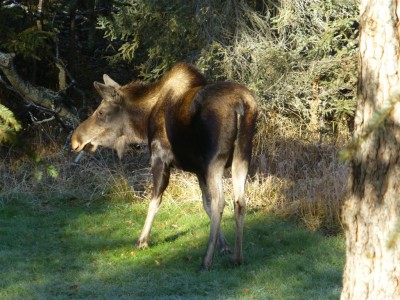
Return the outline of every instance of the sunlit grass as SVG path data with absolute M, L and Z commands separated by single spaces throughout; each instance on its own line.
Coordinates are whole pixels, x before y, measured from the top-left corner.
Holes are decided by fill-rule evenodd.
M 133 247 L 145 217 L 147 206 L 146 202 L 108 201 L 104 199 L 87 203 L 83 201 L 59 201 L 40 208 L 21 201 L 10 201 L 0 207 L 0 299 L 46 299 L 87 298 L 122 299 L 153 298 L 218 299 L 338 299 L 341 287 L 341 276 L 344 259 L 344 243 L 341 237 L 326 237 L 316 233 L 312 233 L 270 215 L 257 212 L 249 212 L 246 221 L 244 247 L 246 263 L 240 267 L 231 266 L 229 257 L 216 256 L 213 270 L 209 272 L 200 272 L 200 262 L 208 239 L 209 222 L 200 202 L 177 203 L 165 200 L 153 228 L 150 249 L 138 250 Z M 232 245 L 234 223 L 231 211 L 227 205 L 222 226 Z

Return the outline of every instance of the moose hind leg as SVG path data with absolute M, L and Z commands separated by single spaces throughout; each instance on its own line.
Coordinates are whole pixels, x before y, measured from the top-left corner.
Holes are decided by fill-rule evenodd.
M 211 199 L 207 185 L 203 176 L 198 174 L 197 176 L 202 193 L 202 196 L 203 206 L 206 212 L 210 219 L 211 219 Z M 217 245 L 221 254 L 224 255 L 231 253 L 231 251 L 229 245 L 226 240 L 223 234 L 221 229 L 220 228 L 218 232 Z
M 234 211 L 236 227 L 235 238 L 235 246 L 233 259 L 235 264 L 239 265 L 243 263 L 243 252 L 242 247 L 243 231 L 245 215 L 246 204 L 245 195 L 245 184 L 248 171 L 248 162 L 237 157 L 233 160 L 232 167 L 232 178 L 234 193 Z
M 206 180 L 208 189 L 210 197 L 211 219 L 210 234 L 207 248 L 202 264 L 202 269 L 209 270 L 212 266 L 213 258 L 220 230 L 220 224 L 225 204 L 223 192 L 223 183 L 222 178 L 225 164 L 225 160 L 219 159 L 221 160 L 215 159 L 214 163 L 210 164 L 210 165 L 207 171 L 207 176 Z
M 148 241 L 154 219 L 158 211 L 161 204 L 162 199 L 162 195 L 169 183 L 170 169 L 168 165 L 163 162 L 160 158 L 155 158 L 152 162 L 153 184 L 152 197 L 149 206 L 145 223 L 142 230 L 141 234 L 136 244 L 136 248 L 144 248 L 148 246 Z

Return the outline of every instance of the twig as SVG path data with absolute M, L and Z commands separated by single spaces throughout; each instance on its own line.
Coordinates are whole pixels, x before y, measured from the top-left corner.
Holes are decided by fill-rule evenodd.
M 49 118 L 38 121 L 37 122 L 37 118 L 33 116 L 33 115 L 30 111 L 29 114 L 34 125 L 38 125 L 44 123 L 49 122 L 55 119 L 55 116 L 54 115 Z
M 83 156 L 84 156 L 85 152 L 86 151 L 83 151 L 79 152 L 74 161 L 75 164 L 79 164 L 80 161 Z
M 57 111 L 54 111 L 44 107 L 38 105 L 32 102 L 27 100 L 22 93 L 21 93 L 17 90 L 11 85 L 6 82 L 2 77 L 0 74 L 0 83 L 1 83 L 8 89 L 16 94 L 25 102 L 25 106 L 29 108 L 30 107 L 32 107 L 38 110 L 48 114 L 52 115 L 52 120 L 56 120 L 60 123 L 63 128 L 67 129 L 71 129 L 72 125 L 68 124 L 67 124 L 58 116 Z M 35 125 L 42 123 L 44 122 L 40 121 L 38 123 L 32 119 L 32 120 Z M 47 122 L 51 120 L 47 119 L 44 121 Z M 31 119 L 32 118 L 32 114 L 30 112 L 28 113 L 31 115 Z

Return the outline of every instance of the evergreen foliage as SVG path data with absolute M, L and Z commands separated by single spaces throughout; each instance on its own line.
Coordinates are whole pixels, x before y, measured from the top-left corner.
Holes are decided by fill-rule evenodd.
M 23 57 L 27 59 L 41 60 L 41 57 L 45 57 L 50 54 L 52 49 L 51 42 L 54 37 L 53 33 L 40 30 L 35 26 L 26 29 L 19 33 L 15 34 L 15 36 L 3 44 L 4 49 L 8 52 L 12 52 Z
M 105 56 L 116 65 L 131 65 L 143 79 L 156 80 L 178 61 L 187 61 L 195 64 L 212 80 L 232 80 L 242 82 L 251 88 L 261 99 L 266 113 L 274 112 L 303 127 L 315 131 L 337 132 L 337 126 L 351 122 L 355 107 L 357 56 L 358 13 L 356 2 L 343 0 L 316 1 L 312 0 L 275 1 L 271 0 L 244 1 L 232 0 L 180 1 L 126 0 L 113 1 L 107 0 L 82 2 L 74 0 L 67 0 L 56 3 L 46 3 L 43 30 L 35 26 L 37 8 L 28 1 L 20 1 L 21 5 L 5 9 L 0 6 L 0 51 L 14 52 L 28 64 L 53 56 L 60 57 L 55 45 L 60 42 L 64 45 L 59 49 L 72 70 L 83 54 L 91 56 Z M 91 30 L 97 20 L 97 30 L 103 33 L 103 39 L 98 35 L 96 43 Z M 48 74 L 55 74 L 55 64 L 50 62 L 46 66 Z M 79 64 L 78 79 L 83 66 Z
M 34 12 L 29 10 L 21 4 L 20 6 L 14 5 L 16 6 L 4 8 L 0 7 L 0 50 L 7 52 L 12 52 L 23 57 L 25 59 L 41 60 L 41 58 L 46 57 L 51 54 L 52 46 L 52 41 L 54 37 L 52 32 L 40 30 L 38 28 L 34 23 Z
M 114 3 L 116 10 L 110 17 L 100 17 L 99 26 L 104 32 L 104 36 L 119 47 L 117 53 L 111 57 L 112 61 L 132 61 L 145 79 L 155 79 L 174 63 L 181 60 L 189 61 L 199 66 L 213 80 L 225 79 L 234 80 L 244 83 L 257 93 L 269 109 L 287 116 L 292 120 L 303 125 L 313 123 L 313 118 L 331 124 L 326 130 L 333 132 L 337 124 L 351 120 L 355 107 L 355 100 L 357 57 L 357 3 L 341 0 L 316 1 L 308 0 L 282 1 L 218 1 L 214 0 L 202 1 L 150 1 L 123 0 Z M 314 105 L 317 109 L 310 109 Z M 315 130 L 322 130 L 316 126 Z
M 125 61 L 134 62 L 143 78 L 150 79 L 154 79 L 158 77 L 168 70 L 175 62 L 182 60 L 192 60 L 198 55 L 203 39 L 200 25 L 195 19 L 194 13 L 196 9 L 196 2 L 183 0 L 175 1 L 158 1 L 146 0 L 142 1 L 128 0 L 122 0 L 114 3 L 115 11 L 110 17 L 102 16 L 99 17 L 99 28 L 104 30 L 104 37 L 113 42 L 118 49 L 117 53 L 110 57 L 111 62 Z
M 16 119 L 12 111 L 10 110 L 5 106 L 1 104 L 0 105 L 0 145 L 6 143 L 14 142 L 16 137 L 16 132 L 18 132 L 22 128 L 20 124 Z

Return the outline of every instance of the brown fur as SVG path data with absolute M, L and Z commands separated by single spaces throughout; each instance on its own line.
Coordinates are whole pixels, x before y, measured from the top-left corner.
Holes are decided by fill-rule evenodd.
M 234 261 L 239 264 L 243 262 L 242 247 L 242 239 L 245 207 L 244 188 L 251 157 L 252 143 L 257 113 L 256 101 L 247 88 L 237 83 L 223 82 L 208 84 L 203 76 L 193 66 L 186 64 L 178 64 L 160 80 L 150 84 L 135 81 L 121 87 L 105 74 L 104 78 L 105 84 L 94 82 L 95 87 L 103 99 L 98 109 L 75 130 L 71 140 L 72 148 L 76 151 L 87 149 L 95 150 L 99 145 L 116 149 L 121 158 L 127 143 L 147 142 L 150 148 L 153 179 L 153 192 L 145 224 L 137 243 L 138 248 L 146 247 L 154 218 L 160 206 L 163 193 L 168 184 L 171 167 L 177 167 L 196 174 L 202 191 L 204 207 L 211 220 L 210 236 L 206 253 L 202 265 L 205 270 L 211 267 L 216 243 L 223 253 L 228 252 L 229 248 L 219 227 L 225 202 L 223 195 L 222 177 L 224 168 L 232 165 L 232 172 L 235 196 L 235 208 L 236 230 Z

